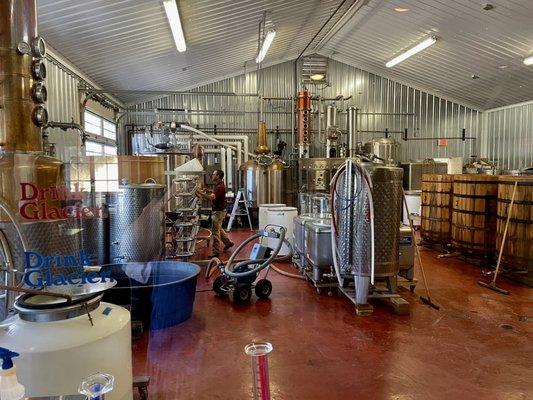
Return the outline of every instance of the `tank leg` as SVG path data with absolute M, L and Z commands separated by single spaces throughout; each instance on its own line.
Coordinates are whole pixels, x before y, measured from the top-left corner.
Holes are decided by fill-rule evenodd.
M 367 304 L 369 288 L 370 286 L 370 277 L 366 277 L 354 276 L 355 292 L 355 296 L 356 304 Z

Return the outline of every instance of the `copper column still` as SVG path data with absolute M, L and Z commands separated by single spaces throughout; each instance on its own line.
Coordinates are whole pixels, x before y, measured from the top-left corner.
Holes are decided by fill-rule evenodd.
M 311 139 L 311 97 L 308 90 L 298 92 L 297 100 L 297 141 L 299 156 L 301 158 L 309 158 Z
M 0 5 L 0 146 L 4 151 L 20 151 L 24 152 L 41 151 L 41 138 L 39 128 L 47 122 L 48 116 L 43 104 L 46 100 L 47 95 L 46 88 L 42 82 L 46 75 L 46 70 L 42 60 L 46 52 L 44 41 L 37 34 L 36 4 L 35 0 L 1 0 Z
M 40 129 L 49 119 L 44 104 L 48 96 L 43 81 L 47 75 L 43 59 L 47 51 L 44 41 L 37 33 L 37 9 L 35 0 L 0 0 L 0 227 L 6 237 L 13 262 L 13 267 L 20 271 L 24 269 L 24 250 L 35 251 L 45 255 L 74 254 L 79 250 L 78 221 L 55 214 L 51 215 L 48 210 L 65 208 L 71 196 L 64 184 L 63 164 L 60 160 L 42 155 L 42 145 Z M 17 284 L 21 276 L 11 273 L 7 278 L 9 284 Z M 19 233 L 26 240 L 21 240 Z M 4 307 L 0 311 L 0 319 Z

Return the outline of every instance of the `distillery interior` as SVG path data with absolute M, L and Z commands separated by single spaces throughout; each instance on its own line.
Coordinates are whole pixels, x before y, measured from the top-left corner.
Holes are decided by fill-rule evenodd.
M 523 0 L 0 0 L 0 400 L 39 399 L 175 400 L 468 399 L 519 400 L 533 398 L 533 1 Z

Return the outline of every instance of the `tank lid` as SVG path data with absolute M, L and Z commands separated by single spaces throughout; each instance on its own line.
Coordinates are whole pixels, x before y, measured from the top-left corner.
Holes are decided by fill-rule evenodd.
M 22 320 L 33 322 L 48 322 L 64 320 L 74 318 L 83 315 L 89 315 L 89 313 L 98 307 L 103 296 L 103 292 L 79 297 L 71 301 L 66 299 L 49 296 L 45 294 L 25 294 L 19 297 L 14 303 L 14 307 Z

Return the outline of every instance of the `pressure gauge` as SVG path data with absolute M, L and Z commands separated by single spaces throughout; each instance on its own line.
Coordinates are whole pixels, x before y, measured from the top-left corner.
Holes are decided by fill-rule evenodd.
M 44 58 L 46 55 L 46 45 L 44 40 L 42 37 L 38 36 L 33 39 L 32 40 L 31 44 L 33 56 L 37 58 Z
M 46 109 L 42 106 L 39 105 L 34 109 L 33 114 L 33 121 L 36 126 L 41 127 L 45 125 L 48 121 L 48 113 Z
M 40 80 L 44 80 L 46 77 L 46 67 L 43 61 L 41 60 L 34 60 L 32 63 L 32 72 L 35 79 Z
M 31 52 L 31 45 L 23 41 L 18 43 L 17 48 L 18 52 L 23 55 L 32 53 Z
M 34 101 L 38 103 L 45 103 L 47 100 L 47 90 L 45 86 L 42 82 L 38 82 L 33 85 L 32 89 L 32 93 Z

